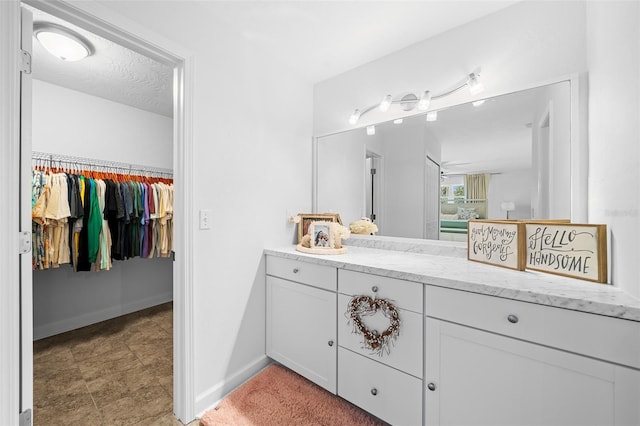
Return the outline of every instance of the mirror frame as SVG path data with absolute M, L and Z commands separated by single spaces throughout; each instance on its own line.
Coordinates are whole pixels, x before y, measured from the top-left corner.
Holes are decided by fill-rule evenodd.
M 570 115 L 571 119 L 570 128 L 570 203 L 571 213 L 570 218 L 573 223 L 588 223 L 588 152 L 587 81 L 587 73 L 577 73 L 560 78 L 552 79 L 532 85 L 500 93 L 491 93 L 485 98 L 491 98 L 510 94 L 566 81 L 570 82 L 570 104 L 571 108 Z M 350 129 L 314 136 L 312 140 L 312 212 L 317 214 L 318 198 L 318 144 L 320 138 L 364 128 L 366 126 L 361 126 Z M 427 113 L 421 110 L 420 112 L 406 117 L 411 117 Z M 450 106 L 449 108 L 464 105 L 472 101 Z

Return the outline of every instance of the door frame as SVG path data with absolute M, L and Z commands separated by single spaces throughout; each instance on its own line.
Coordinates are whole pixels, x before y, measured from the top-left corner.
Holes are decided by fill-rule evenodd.
M 376 169 L 376 177 L 377 181 L 374 192 L 375 199 L 373 204 L 373 208 L 376 215 L 376 224 L 381 235 L 384 235 L 384 179 L 385 175 L 384 160 L 384 156 L 376 150 L 365 144 L 365 183 L 369 176 L 371 176 L 370 172 L 366 166 L 366 160 L 371 157 Z M 367 194 L 371 192 L 371 187 L 365 187 L 364 216 L 369 216 L 366 205 Z
M 18 180 L 20 175 L 20 78 L 18 49 L 20 45 L 21 13 L 18 0 L 0 1 L 0 26 L 3 30 L 3 35 L 0 39 L 0 87 L 3 94 L 0 98 L 0 191 L 2 198 L 0 209 L 0 333 L 1 338 L 0 345 L 0 424 L 18 424 L 20 405 L 20 262 L 18 233 L 20 229 L 20 216 L 17 207 L 20 201 Z
M 428 192 L 427 188 L 432 184 L 429 174 L 428 166 L 429 162 L 436 166 L 438 171 L 437 173 L 436 196 L 435 202 L 437 207 L 436 219 L 438 232 L 436 240 L 440 240 L 439 224 L 439 220 L 441 205 L 441 200 L 440 191 L 441 183 L 440 179 L 441 173 L 441 164 L 434 159 L 429 154 L 425 154 L 424 164 L 423 189 L 423 200 L 424 198 L 422 225 L 423 223 L 423 238 L 429 238 L 427 234 L 429 229 L 427 225 L 429 216 L 430 201 L 427 196 Z
M 193 318 L 193 245 L 194 237 L 193 198 L 193 135 L 194 53 L 97 2 L 69 2 L 65 0 L 24 0 L 25 3 L 77 25 L 174 68 L 173 158 L 175 195 L 174 204 L 174 241 L 175 259 L 173 271 L 174 341 L 174 414 L 185 423 L 195 419 L 195 394 Z M 8 196 L 5 200 L 18 199 L 19 186 L 14 181 L 20 170 L 19 109 L 20 102 L 17 48 L 20 44 L 20 0 L 10 0 L 1 2 L 0 25 L 5 29 L 0 54 L 1 85 L 8 95 L 0 104 L 3 143 L 0 164 L 0 191 Z M 8 377 L 8 383 L 0 388 L 0 423 L 17 424 L 18 411 L 33 407 L 19 407 L 20 371 L 20 356 L 18 346 L 20 335 L 19 263 L 7 257 L 18 251 L 18 238 L 4 238 L 0 239 L 0 258 L 3 279 L 0 288 L 0 300 L 9 301 L 0 312 L 0 330 L 3 337 L 0 353 L 0 377 Z M 18 212 L 0 210 L 0 229 L 3 235 L 18 235 Z

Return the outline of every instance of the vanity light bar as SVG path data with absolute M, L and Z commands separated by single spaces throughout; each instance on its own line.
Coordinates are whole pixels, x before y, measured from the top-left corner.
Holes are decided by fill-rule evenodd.
M 386 95 L 382 100 L 380 104 L 376 104 L 363 109 L 355 109 L 349 118 L 349 122 L 352 126 L 357 124 L 361 116 L 377 108 L 384 112 L 388 111 L 392 104 L 398 104 L 406 111 L 411 111 L 417 106 L 418 110 L 423 111 L 428 110 L 432 100 L 439 99 L 450 95 L 460 90 L 465 87 L 468 87 L 471 94 L 476 95 L 483 91 L 484 87 L 479 80 L 479 72 L 473 72 L 468 75 L 464 81 L 452 89 L 437 95 L 432 95 L 431 91 L 427 90 L 422 93 L 419 98 L 416 94 L 405 95 L 399 99 L 393 99 L 393 95 Z

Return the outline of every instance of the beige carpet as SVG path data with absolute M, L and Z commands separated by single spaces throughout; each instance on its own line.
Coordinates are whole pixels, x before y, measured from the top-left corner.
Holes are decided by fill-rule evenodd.
M 228 425 L 327 425 L 384 425 L 385 423 L 291 371 L 274 363 L 236 390 L 226 398 L 215 408 L 205 413 L 201 420 L 201 426 Z

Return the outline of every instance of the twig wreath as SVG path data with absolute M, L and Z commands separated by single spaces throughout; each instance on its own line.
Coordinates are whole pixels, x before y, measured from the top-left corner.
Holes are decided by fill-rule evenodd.
M 374 298 L 364 295 L 359 295 L 352 298 L 349 304 L 347 314 L 353 322 L 354 328 L 354 333 L 361 333 L 364 337 L 364 347 L 382 356 L 383 352 L 390 353 L 390 343 L 396 340 L 399 335 L 400 324 L 400 320 L 398 312 L 396 308 L 389 300 L 381 298 Z M 389 319 L 390 325 L 381 333 L 368 329 L 362 321 L 362 317 L 373 315 L 380 310 L 384 316 Z

